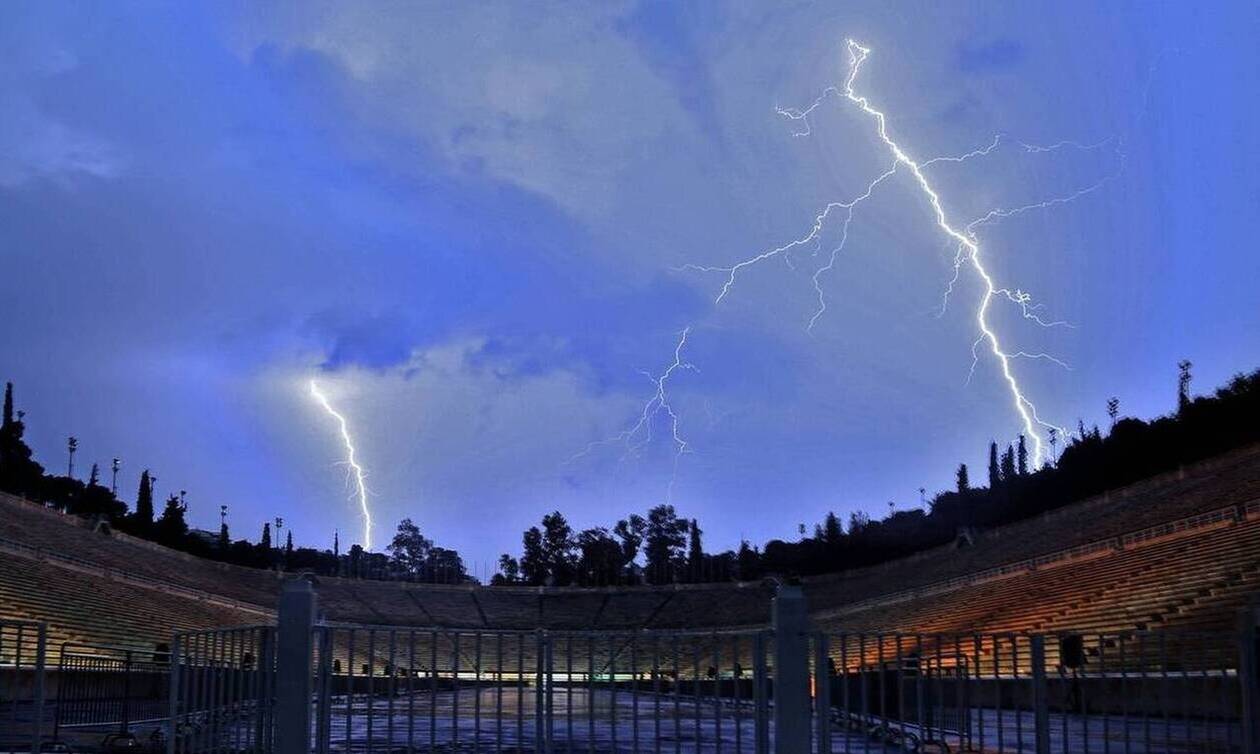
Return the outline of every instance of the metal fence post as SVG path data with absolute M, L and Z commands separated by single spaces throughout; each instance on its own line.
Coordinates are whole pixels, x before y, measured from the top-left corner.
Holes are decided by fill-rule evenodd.
M 1242 611 L 1240 618 L 1239 637 L 1239 664 L 1238 671 L 1240 698 L 1243 750 L 1249 752 L 1256 751 L 1256 745 L 1260 743 L 1260 672 L 1257 643 L 1260 639 L 1254 607 Z
M 781 585 L 772 603 L 772 620 L 775 644 L 774 683 L 773 687 L 775 735 L 774 754 L 808 754 L 811 749 L 811 705 L 809 685 L 809 623 L 804 594 L 799 585 Z
M 308 754 L 310 747 L 310 719 L 312 680 L 313 629 L 316 611 L 316 595 L 310 581 L 304 578 L 284 582 L 278 608 L 275 691 L 276 697 L 273 737 L 274 747 L 277 754 Z
M 1030 636 L 1033 685 L 1034 727 L 1035 739 L 1035 751 L 1039 754 L 1050 754 L 1050 750 L 1047 678 L 1045 668 L 1045 637 L 1041 634 Z
M 35 681 L 33 711 L 33 737 L 31 749 L 32 754 L 39 754 L 42 746 L 42 731 L 45 697 L 45 682 L 47 650 L 47 625 L 41 622 L 38 626 L 35 668 Z M 21 647 L 17 649 L 20 656 Z

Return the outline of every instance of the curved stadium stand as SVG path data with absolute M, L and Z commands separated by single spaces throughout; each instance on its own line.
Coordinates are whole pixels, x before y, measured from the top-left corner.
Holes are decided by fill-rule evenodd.
M 826 628 L 932 631 L 1050 631 L 1069 628 L 1102 631 L 1172 627 L 1218 628 L 1232 625 L 1237 611 L 1260 584 L 1260 447 L 1251 447 L 1027 520 L 978 534 L 968 548 L 942 547 L 879 566 L 806 579 L 805 590 L 815 623 Z M 116 532 L 108 535 L 93 530 L 86 522 L 8 495 L 0 495 L 0 616 L 46 620 L 55 636 L 82 642 L 151 648 L 176 630 L 267 622 L 274 614 L 281 574 L 205 560 Z M 587 589 L 572 588 L 448 586 L 322 578 L 320 608 L 328 621 L 373 624 L 517 629 L 616 630 L 756 626 L 768 623 L 771 587 L 757 583 Z
M 1250 447 L 976 536 L 970 547 L 945 546 L 882 565 L 808 580 L 806 588 L 815 624 L 836 628 L 920 631 L 973 631 L 1142 630 L 1169 627 L 1210 629 L 1232 627 L 1250 595 L 1260 591 L 1260 447 Z
M 719 742 L 768 736 L 767 721 L 790 703 L 766 690 L 793 674 L 827 696 L 827 734 L 847 753 L 912 741 L 975 751 L 1006 750 L 1012 736 L 1048 750 L 1079 751 L 1122 734 L 1146 751 L 1182 751 L 1193 742 L 1221 751 L 1247 751 L 1243 687 L 1260 673 L 1245 651 L 1257 628 L 1238 619 L 1260 589 L 1260 452 L 1258 445 L 966 539 L 966 547 L 944 546 L 887 564 L 806 579 L 802 589 L 810 612 L 791 612 L 802 590 L 788 589 L 774 610 L 778 626 L 768 631 L 775 589 L 767 582 L 592 589 L 458 586 L 321 578 L 316 590 L 283 574 L 207 561 L 122 534 L 97 531 L 80 519 L 0 494 L 0 708 L 0 749 L 8 732 L 39 740 L 39 720 L 51 721 L 58 741 L 90 742 L 105 730 L 143 732 L 162 722 L 185 754 L 249 750 L 269 730 L 311 730 L 301 719 L 282 724 L 269 712 L 273 681 L 283 675 L 273 651 L 315 671 L 318 750 L 345 751 L 375 740 L 440 743 L 493 732 L 495 743 L 539 752 L 543 719 L 574 748 L 617 750 L 618 718 L 652 720 L 657 743 L 684 719 L 700 750 L 717 750 Z M 793 730 L 810 728 L 811 699 L 801 696 Z M 36 630 L 47 640 L 47 655 L 32 674 Z M 324 624 L 309 624 L 310 605 L 317 604 Z M 39 678 L 51 685 L 49 714 Z M 302 589 L 312 602 L 293 612 Z M 245 746 L 222 746 L 244 735 Z

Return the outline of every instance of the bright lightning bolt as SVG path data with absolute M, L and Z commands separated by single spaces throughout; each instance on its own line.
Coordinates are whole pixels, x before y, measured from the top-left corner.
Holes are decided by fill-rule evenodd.
M 984 291 L 975 314 L 976 324 L 981 334 L 976 343 L 987 342 L 998 364 L 1011 396 L 1013 405 L 1034 445 L 1034 463 L 1039 466 L 1044 452 L 1040 429 L 1054 426 L 1041 420 L 1034 405 L 1024 392 L 1011 366 L 1014 355 L 1004 350 L 1000 338 L 989 322 L 989 310 L 994 297 L 1003 296 L 1017 303 L 1026 316 L 1037 317 L 1029 308 L 1027 295 L 1019 291 L 1012 292 L 997 285 L 982 261 L 980 245 L 973 232 L 976 222 L 960 230 L 950 223 L 938 194 L 923 171 L 922 166 L 908 155 L 888 134 L 885 114 L 873 107 L 867 97 L 856 93 L 853 86 L 862 65 L 871 51 L 850 39 L 847 43 L 850 69 L 842 95 L 876 121 L 878 137 L 888 148 L 899 165 L 904 165 L 928 200 L 940 230 L 959 244 L 960 254 L 968 261 L 983 284 Z
M 346 462 L 354 478 L 356 486 L 355 496 L 358 500 L 363 520 L 363 548 L 369 552 L 372 548 L 372 519 L 368 503 L 368 492 L 365 482 L 365 471 L 356 459 L 356 452 L 345 417 L 333 408 L 325 395 L 320 391 L 315 380 L 310 380 L 310 393 L 321 405 L 327 413 L 335 419 L 346 451 Z
M 1042 210 L 1073 202 L 1098 190 L 1122 173 L 1125 154 L 1113 138 L 1091 143 L 1065 140 L 1046 145 L 1029 144 L 998 133 L 988 145 L 954 156 L 941 156 L 916 162 L 888 133 L 885 115 L 853 88 L 861 67 L 872 51 L 848 39 L 849 71 L 842 87 L 831 86 L 804 109 L 775 108 L 779 114 L 802 126 L 792 134 L 798 138 L 812 134 L 809 116 L 830 97 L 842 97 L 875 120 L 878 136 L 890 153 L 893 163 L 850 200 L 829 202 L 817 213 L 805 234 L 727 266 L 687 263 L 675 270 L 720 274 L 723 279 L 713 304 L 721 304 L 743 274 L 764 262 L 780 257 L 795 272 L 794 252 L 808 251 L 817 258 L 824 247 L 824 236 L 834 217 L 839 217 L 838 239 L 810 278 L 818 302 L 804 329 L 810 332 L 828 309 L 821 279 L 834 268 L 838 257 L 845 249 L 856 208 L 872 196 L 878 186 L 904 169 L 929 202 L 938 227 L 956 249 L 952 276 L 945 288 L 938 316 L 943 316 L 965 265 L 972 268 L 984 289 L 974 314 L 978 335 L 971 348 L 973 358 L 967 379 L 969 384 L 980 359 L 980 348 L 986 344 L 997 363 L 1016 412 L 1033 445 L 1034 463 L 1039 465 L 1045 456 L 1042 430 L 1052 430 L 1068 437 L 1069 431 L 1044 421 L 1018 380 L 1011 363 L 1018 359 L 1046 361 L 1070 371 L 1070 365 L 1047 352 L 1007 351 L 990 321 L 990 309 L 995 298 L 1015 305 L 1023 319 L 1043 327 L 1074 327 L 1070 322 L 1042 317 L 1042 305 L 1034 302 L 1031 294 L 1020 288 L 999 286 L 983 262 L 977 229 L 1036 210 Z M 954 225 L 946 214 L 940 196 L 923 170 L 937 164 L 962 163 L 989 155 L 1008 143 L 1028 154 L 1052 153 L 1065 149 L 1091 151 L 1112 145 L 1120 160 L 1118 168 L 1100 180 L 1065 195 L 1019 206 L 996 208 L 964 225 Z M 646 374 L 657 387 L 633 426 L 610 439 L 592 443 L 570 461 L 587 455 L 596 447 L 614 442 L 625 443 L 628 455 L 635 454 L 652 440 L 652 424 L 657 414 L 664 413 L 669 419 L 675 452 L 674 465 L 676 475 L 679 458 L 690 448 L 679 432 L 679 417 L 669 402 L 666 383 L 677 369 L 696 369 L 681 358 L 690 328 L 683 331 L 674 352 L 674 361 L 661 375 Z

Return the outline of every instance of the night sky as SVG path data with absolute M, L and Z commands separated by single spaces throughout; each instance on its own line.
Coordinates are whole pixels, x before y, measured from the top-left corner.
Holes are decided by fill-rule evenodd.
M 159 496 L 187 489 L 192 524 L 212 528 L 226 503 L 234 536 L 256 537 L 263 521 L 280 515 L 304 545 L 362 539 L 335 425 L 307 391 L 313 377 L 347 419 L 371 488 L 378 548 L 404 515 L 481 572 L 502 551 L 519 551 L 521 530 L 558 508 L 580 529 L 667 501 L 701 522 L 708 550 L 791 536 L 829 511 L 880 514 L 950 486 L 960 460 L 981 480 L 989 441 L 1012 442 L 1022 428 L 995 360 L 982 349 L 970 381 L 979 281 L 965 266 L 942 314 L 955 251 L 910 175 L 897 173 L 855 209 L 844 250 L 819 278 L 827 309 L 808 330 L 819 304 L 812 282 L 842 230 L 830 223 L 819 240 L 745 269 L 719 304 L 724 275 L 685 266 L 729 267 L 805 235 L 826 203 L 851 200 L 893 162 L 871 119 L 842 97 L 825 97 L 804 128 L 775 108 L 804 108 L 847 75 L 846 37 L 872 48 L 854 87 L 888 116 L 889 134 L 916 160 L 963 154 L 1001 140 L 991 153 L 924 169 L 959 226 L 991 212 L 1089 192 L 976 229 L 996 284 L 1032 294 L 1038 316 L 1072 326 L 1039 328 L 1006 299 L 993 301 L 990 318 L 1008 351 L 1055 356 L 1011 361 L 1023 389 L 1049 424 L 1101 423 L 1113 394 L 1126 414 L 1152 416 L 1174 408 L 1177 360 L 1191 358 L 1199 391 L 1260 364 L 1260 109 L 1260 12 L 1253 3 L 768 4 L 658 3 L 370 4 L 7 3 L 0 12 L 0 378 L 14 381 L 37 458 L 64 472 L 66 435 L 78 436 L 77 472 L 122 457 L 121 489 L 130 501 L 141 469 L 157 474 Z M 678 456 L 667 411 L 655 411 L 628 442 L 685 328 L 691 328 L 666 392 L 688 452 Z

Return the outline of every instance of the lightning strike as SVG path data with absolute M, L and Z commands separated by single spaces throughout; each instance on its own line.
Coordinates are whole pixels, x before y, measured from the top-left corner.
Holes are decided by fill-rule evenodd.
M 635 424 L 610 438 L 590 443 L 586 448 L 569 459 L 569 464 L 590 454 L 594 449 L 620 442 L 625 445 L 626 451 L 621 460 L 637 454 L 653 440 L 653 423 L 662 412 L 668 420 L 672 444 L 674 448 L 673 470 L 667 490 L 667 503 L 671 497 L 679 462 L 682 456 L 690 451 L 690 444 L 680 432 L 679 418 L 670 401 L 667 384 L 676 371 L 684 370 L 699 371 L 694 364 L 684 361 L 683 352 L 692 327 L 688 326 L 681 331 L 673 353 L 673 361 L 658 375 L 642 372 L 654 385 L 655 391 L 644 404 Z
M 1027 317 L 1029 311 L 1022 293 L 1015 295 L 997 285 L 982 261 L 979 242 L 974 233 L 975 224 L 958 229 L 950 223 L 938 194 L 925 174 L 921 165 L 913 159 L 888 134 L 885 114 L 873 107 L 867 97 L 856 93 L 854 85 L 862 64 L 871 51 L 850 39 L 847 43 L 850 70 L 842 92 L 843 96 L 875 120 L 879 137 L 893 155 L 897 163 L 906 167 L 931 205 L 937 224 L 941 231 L 958 243 L 960 252 L 983 283 L 984 291 L 975 314 L 976 324 L 981 335 L 975 343 L 987 342 L 1007 385 L 1014 407 L 1033 446 L 1034 465 L 1040 465 L 1044 455 L 1044 443 L 1040 429 L 1055 427 L 1040 419 L 1035 406 L 1025 394 L 1011 366 L 1013 356 L 1004 350 L 1000 338 L 989 322 L 989 310 L 994 297 L 1001 296 L 1015 300 Z
M 356 459 L 356 450 L 350 435 L 347 422 L 343 415 L 334 409 L 326 397 L 318 387 L 316 381 L 312 379 L 309 384 L 311 394 L 337 423 L 339 432 L 346 451 L 346 463 L 354 480 L 355 490 L 352 497 L 357 498 L 360 507 L 363 524 L 363 548 L 369 552 L 372 548 L 372 518 L 368 503 L 368 492 L 365 482 L 365 471 Z
M 845 250 L 857 206 L 869 199 L 880 185 L 904 169 L 929 202 L 937 226 L 955 248 L 952 276 L 946 284 L 937 316 L 943 316 L 965 265 L 971 267 L 984 289 L 974 313 L 978 336 L 971 346 L 972 360 L 966 381 L 969 385 L 981 358 L 980 349 L 985 343 L 997 363 L 1015 411 L 1033 446 L 1033 464 L 1040 465 L 1046 456 L 1042 430 L 1051 430 L 1066 438 L 1072 432 L 1043 420 L 1013 371 L 1012 362 L 1019 359 L 1049 362 L 1068 371 L 1072 366 L 1048 352 L 1007 351 L 988 317 L 994 299 L 1009 301 L 1024 320 L 1045 328 L 1074 327 L 1071 322 L 1042 317 L 1043 304 L 1035 303 L 1031 294 L 1022 289 L 998 285 L 983 262 L 977 230 L 1026 213 L 1068 204 L 1097 191 L 1123 174 L 1125 155 L 1118 140 L 1110 138 L 1094 142 L 1067 140 L 1041 145 L 1022 141 L 997 133 L 988 144 L 964 153 L 916 161 L 888 134 L 886 116 L 853 88 L 861 67 L 872 51 L 848 39 L 849 71 L 842 87 L 829 86 L 808 106 L 802 109 L 775 107 L 776 113 L 801 126 L 792 131 L 795 138 L 812 134 L 810 115 L 830 98 L 843 98 L 876 121 L 877 136 L 894 158 L 890 166 L 868 183 L 863 191 L 849 200 L 829 202 L 818 212 L 804 235 L 729 265 L 685 264 L 673 270 L 720 274 L 724 277 L 713 304 L 722 304 L 744 271 L 778 257 L 795 273 L 794 251 L 807 251 L 815 259 L 822 253 L 825 233 L 834 215 L 841 216 L 837 241 L 809 278 L 818 302 L 804 329 L 809 333 L 828 309 L 821 278 L 834 269 L 839 255 Z M 1116 169 L 1101 179 L 1063 195 L 1018 206 L 996 208 L 962 226 L 952 223 L 943 208 L 941 197 L 924 172 L 926 168 L 940 164 L 958 164 L 987 156 L 1008 144 L 1027 154 L 1045 154 L 1067 149 L 1088 152 L 1112 146 L 1119 158 Z M 626 443 L 627 455 L 635 455 L 651 441 L 654 417 L 663 412 L 668 418 L 674 448 L 674 476 L 680 459 L 691 447 L 680 433 L 678 416 L 669 401 L 666 383 L 676 370 L 697 368 L 681 358 L 690 328 L 684 329 L 674 351 L 674 362 L 658 376 L 643 372 L 656 386 L 634 425 L 610 439 L 591 443 L 570 462 L 589 454 L 594 448 L 616 442 Z

